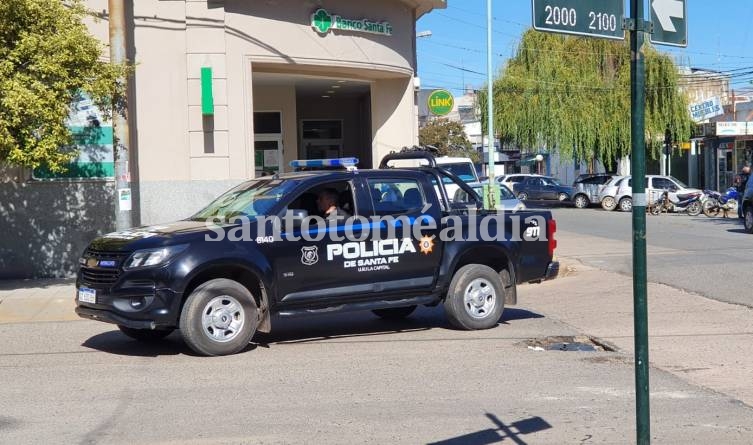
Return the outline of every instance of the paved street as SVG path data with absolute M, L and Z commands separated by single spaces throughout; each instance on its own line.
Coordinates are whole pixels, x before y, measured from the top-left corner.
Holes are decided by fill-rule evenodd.
M 753 259 L 753 235 L 744 233 L 742 223 L 736 218 L 708 218 L 704 216 L 693 217 L 683 214 L 664 214 L 660 216 L 647 215 L 648 274 L 650 282 L 662 283 L 719 300 L 753 307 L 753 294 L 750 289 Z M 632 276 L 631 214 L 617 211 L 609 212 L 596 208 L 588 209 L 554 208 L 560 234 L 559 254 L 579 259 L 587 265 Z

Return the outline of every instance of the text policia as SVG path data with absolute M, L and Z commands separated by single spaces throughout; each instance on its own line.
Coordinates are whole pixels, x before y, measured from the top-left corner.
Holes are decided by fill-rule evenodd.
M 428 233 L 442 241 L 546 241 L 546 222 L 543 216 L 500 212 L 479 215 L 473 212 L 463 216 L 455 215 L 444 216 L 439 224 L 432 215 L 424 214 L 415 217 L 409 216 L 372 216 L 368 218 L 358 215 L 340 219 L 327 219 L 317 216 L 308 216 L 304 218 L 297 218 L 289 211 L 284 217 L 274 216 L 236 216 L 228 219 L 220 218 L 211 218 L 206 221 L 206 226 L 212 233 L 205 235 L 205 241 L 254 241 L 260 244 L 294 241 L 318 242 L 324 239 L 335 242 L 359 242 L 368 240 L 423 239 Z

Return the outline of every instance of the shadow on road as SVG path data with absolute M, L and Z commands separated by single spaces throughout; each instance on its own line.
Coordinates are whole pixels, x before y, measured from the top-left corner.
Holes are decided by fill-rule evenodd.
M 368 312 L 355 312 L 343 314 L 319 315 L 306 318 L 276 318 L 272 320 L 273 331 L 269 334 L 257 333 L 243 353 L 259 347 L 269 348 L 277 344 L 305 343 L 345 338 L 385 336 L 409 332 L 427 331 L 433 329 L 454 329 L 447 320 L 441 307 L 421 307 L 408 318 L 396 320 L 384 320 Z M 118 330 L 113 330 L 93 336 L 85 341 L 82 346 L 111 354 L 141 357 L 156 357 L 162 355 L 196 355 L 181 341 L 179 330 L 161 341 L 152 343 L 142 343 L 127 337 Z M 524 309 L 506 308 L 499 324 L 508 324 L 512 321 L 545 317 L 544 316 Z
M 537 432 L 552 428 L 550 424 L 540 417 L 532 417 L 511 423 L 507 425 L 496 416 L 490 413 L 486 413 L 486 417 L 493 423 L 496 428 L 489 428 L 460 436 L 437 442 L 430 443 L 429 445 L 484 445 L 498 443 L 508 439 L 514 444 L 524 445 L 528 442 L 523 441 L 520 436 Z

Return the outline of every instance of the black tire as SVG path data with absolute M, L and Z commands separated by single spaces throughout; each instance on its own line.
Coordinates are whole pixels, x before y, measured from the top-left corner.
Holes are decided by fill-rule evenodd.
M 709 198 L 703 205 L 703 211 L 704 215 L 708 217 L 712 217 L 716 216 L 720 213 L 720 209 L 719 202 L 713 198 Z
M 575 196 L 574 201 L 574 206 L 577 208 L 581 209 L 586 208 L 590 205 L 590 201 L 589 200 L 585 195 L 581 194 Z
M 746 232 L 753 235 L 753 206 L 747 205 L 749 206 L 745 206 L 743 214 L 744 218 L 744 227 Z
M 520 192 L 517 197 L 521 201 L 526 201 L 528 198 L 528 196 L 526 192 Z
M 602 198 L 601 205 L 603 209 L 608 211 L 612 211 L 617 207 L 617 203 L 614 197 L 609 196 Z
M 394 320 L 406 318 L 410 315 L 415 311 L 416 307 L 414 304 L 413 306 L 390 308 L 376 309 L 372 311 L 374 314 L 383 319 L 390 320 Z
M 148 343 L 160 341 L 172 333 L 175 330 L 171 328 L 153 330 L 149 329 L 135 329 L 120 325 L 117 325 L 120 331 L 127 336 L 141 342 Z
M 621 211 L 626 212 L 631 212 L 632 210 L 632 198 L 630 197 L 623 197 L 619 202 L 619 207 Z
M 449 289 L 444 301 L 444 306 L 449 322 L 456 328 L 466 330 L 476 330 L 492 328 L 498 324 L 504 309 L 505 293 L 503 281 L 499 274 L 493 269 L 487 266 L 478 264 L 470 264 L 462 267 L 456 271 L 450 284 Z M 481 301 L 477 303 L 471 302 L 466 303 L 466 293 L 474 286 L 482 282 L 479 288 L 484 289 L 489 289 L 490 295 L 483 298 L 483 294 L 478 294 Z M 487 309 L 480 310 L 481 305 Z M 474 312 L 477 316 L 471 316 Z
M 693 216 L 699 216 L 702 211 L 702 206 L 700 202 L 701 201 L 695 201 L 688 206 L 687 211 L 688 215 Z
M 504 287 L 505 292 L 504 296 L 505 304 L 517 304 L 517 290 L 515 281 L 513 273 L 511 273 L 509 269 L 503 269 L 498 273 L 501 279 Z
M 241 351 L 248 345 L 258 326 L 258 307 L 253 297 L 247 288 L 235 281 L 227 279 L 214 279 L 202 284 L 194 290 L 185 302 L 180 318 L 180 329 L 185 342 L 197 354 L 208 356 L 230 355 Z M 204 315 L 206 314 L 209 326 L 205 328 Z M 229 322 L 230 326 L 217 327 L 221 323 Z M 212 317 L 207 317 L 212 311 L 216 315 Z

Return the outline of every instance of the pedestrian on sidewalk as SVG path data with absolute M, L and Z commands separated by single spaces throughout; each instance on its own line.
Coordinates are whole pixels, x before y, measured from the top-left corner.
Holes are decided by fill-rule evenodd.
M 747 164 L 742 168 L 741 172 L 737 178 L 736 185 L 738 191 L 740 195 L 740 201 L 738 204 L 738 218 L 744 218 L 743 213 L 742 198 L 744 195 L 747 183 L 750 177 L 751 167 Z

